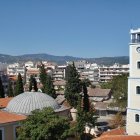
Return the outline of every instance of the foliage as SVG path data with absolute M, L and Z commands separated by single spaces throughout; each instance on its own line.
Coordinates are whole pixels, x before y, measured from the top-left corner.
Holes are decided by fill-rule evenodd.
M 42 110 L 36 110 L 32 112 L 32 115 L 28 116 L 28 118 L 24 121 L 22 123 L 21 127 L 18 131 L 19 137 L 18 135 L 18 140 L 23 140 L 27 139 L 32 140 L 65 140 L 67 136 L 67 132 L 69 129 L 69 123 L 67 119 L 61 116 L 59 116 L 52 110 L 54 109 L 49 108 L 45 108 Z
M 40 76 L 39 74 L 40 78 L 40 82 L 42 83 L 43 87 L 44 90 L 45 86 L 47 80 L 47 76 L 46 71 L 44 65 L 45 64 L 41 64 L 40 69 Z
M 95 112 L 92 106 L 90 106 L 90 108 L 88 112 L 82 109 L 81 106 L 81 100 L 80 97 L 78 101 L 77 114 L 77 119 L 76 130 L 81 137 L 83 133 L 85 128 L 85 125 L 88 124 L 92 125 L 94 128 L 97 118 L 96 116 L 95 118 Z
M 56 95 L 53 83 L 53 81 L 50 75 L 47 75 L 44 65 L 42 64 L 40 67 L 40 80 L 43 86 L 42 90 L 45 94 L 46 93 L 54 98 L 56 98 Z
M 113 128 L 121 127 L 124 126 L 125 122 L 123 118 L 123 114 L 122 116 L 121 112 L 119 112 L 114 116 L 113 117 L 111 123 Z
M 128 74 L 124 74 L 120 75 L 113 77 L 112 84 L 112 90 L 111 88 L 114 99 L 113 100 L 113 103 L 110 105 L 120 107 L 121 109 L 126 108 L 127 104 L 127 90 L 128 86 L 127 82 L 128 84 L 127 80 L 128 82 L 127 76 L 128 78 Z
M 82 85 L 83 95 L 83 109 L 85 112 L 89 112 L 90 105 L 89 101 L 89 97 L 87 93 L 87 87 L 85 82 L 84 81 Z
M 32 86 L 36 92 L 37 91 L 38 91 L 37 85 L 37 81 L 36 80 L 33 76 L 34 75 L 31 75 L 29 81 L 30 81 L 29 84 L 29 91 L 33 90 L 32 89 Z
M 90 80 L 86 78 L 87 79 L 83 79 L 82 82 L 85 83 L 86 87 L 89 87 L 91 84 Z
M 100 83 L 101 88 L 104 89 L 111 89 L 112 87 L 112 82 L 113 81 L 109 82 Z
M 15 96 L 20 94 L 24 92 L 23 83 L 21 74 L 19 72 L 18 77 L 16 83 L 15 92 Z
M 56 98 L 56 94 L 53 83 L 52 77 L 49 75 L 47 75 L 47 79 L 45 89 L 45 93 L 46 93 L 54 98 Z
M 0 98 L 4 98 L 5 96 L 4 88 L 2 82 L 1 77 L 0 80 Z
M 10 82 L 9 80 L 7 93 L 8 97 L 14 97 L 14 94 L 11 81 Z
M 81 91 L 81 83 L 79 77 L 79 75 L 74 64 L 74 63 L 71 65 L 67 66 L 66 71 L 66 82 L 65 93 L 65 97 L 71 106 L 76 107 L 78 104 L 78 100 L 79 94 Z

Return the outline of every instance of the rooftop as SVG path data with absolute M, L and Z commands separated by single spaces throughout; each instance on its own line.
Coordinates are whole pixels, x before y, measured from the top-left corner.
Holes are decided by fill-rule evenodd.
M 111 89 L 106 89 L 96 88 L 92 88 L 88 87 L 88 95 L 91 96 L 104 97 L 109 95 L 111 91 Z
M 9 102 L 10 102 L 13 97 L 8 97 L 6 98 L 0 98 L 0 108 L 5 108 Z
M 26 119 L 26 116 L 22 115 L 19 115 L 15 114 L 2 111 L 0 111 L 0 124 L 9 123 L 19 121 Z

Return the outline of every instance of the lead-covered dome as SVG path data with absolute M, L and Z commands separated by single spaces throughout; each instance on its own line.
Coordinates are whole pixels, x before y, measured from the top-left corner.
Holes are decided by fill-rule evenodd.
M 43 109 L 45 107 L 51 107 L 55 110 L 59 110 L 61 108 L 55 100 L 50 96 L 44 93 L 38 92 L 25 92 L 13 98 L 8 104 L 5 110 L 9 112 L 16 113 L 16 114 L 20 114 L 29 115 L 31 112 L 32 111 L 36 109 Z

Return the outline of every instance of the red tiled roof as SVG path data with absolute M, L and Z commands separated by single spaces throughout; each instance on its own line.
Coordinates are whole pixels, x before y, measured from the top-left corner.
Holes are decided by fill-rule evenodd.
M 0 98 L 0 108 L 5 108 L 9 102 L 13 97 L 9 97 L 5 98 Z
M 94 140 L 140 140 L 140 136 L 136 136 L 122 135 L 115 135 L 117 136 L 113 135 L 115 136 L 106 136 L 97 138 Z
M 125 129 L 123 128 L 116 128 L 118 129 L 113 129 L 109 131 L 103 133 L 101 136 L 112 135 L 125 135 Z
M 27 118 L 27 117 L 23 115 L 19 115 L 15 114 L 2 111 L 0 111 L 0 124 L 8 123 L 13 122 L 24 120 Z
M 112 89 L 106 89 L 96 88 L 92 88 L 88 87 L 87 90 L 88 88 L 88 95 L 91 96 L 101 97 L 102 95 L 102 97 L 107 96 L 110 94 L 111 90 Z
M 118 129 L 114 129 L 110 131 L 105 132 L 99 137 L 94 140 L 140 140 L 140 136 L 136 136 L 126 135 L 125 130 L 124 128 L 116 128 Z

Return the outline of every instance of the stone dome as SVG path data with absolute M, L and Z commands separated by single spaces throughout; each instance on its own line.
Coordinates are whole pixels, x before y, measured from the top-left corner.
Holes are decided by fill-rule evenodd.
M 28 115 L 32 112 L 30 111 L 32 111 L 36 109 L 43 109 L 45 107 L 51 107 L 55 110 L 58 110 L 62 107 L 60 106 L 59 106 L 57 102 L 50 96 L 44 93 L 38 92 L 25 92 L 15 97 L 10 101 L 5 109 L 5 111 L 7 111 L 12 113 Z

